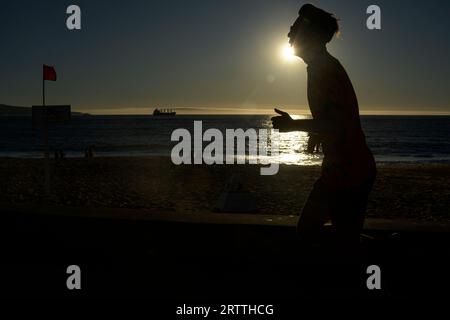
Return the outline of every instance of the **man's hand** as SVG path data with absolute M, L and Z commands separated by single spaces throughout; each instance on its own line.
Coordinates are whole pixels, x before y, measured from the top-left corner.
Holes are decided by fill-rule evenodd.
M 294 122 L 295 124 L 295 122 L 288 113 L 275 108 L 275 112 L 280 115 L 278 116 L 272 117 L 272 124 L 274 129 L 278 129 L 281 132 L 286 132 L 295 131 Z

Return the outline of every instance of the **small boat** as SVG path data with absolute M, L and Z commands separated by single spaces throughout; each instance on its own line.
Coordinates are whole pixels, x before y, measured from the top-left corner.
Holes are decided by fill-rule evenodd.
M 176 114 L 176 112 L 170 109 L 160 109 L 156 108 L 153 113 L 153 116 L 175 116 Z

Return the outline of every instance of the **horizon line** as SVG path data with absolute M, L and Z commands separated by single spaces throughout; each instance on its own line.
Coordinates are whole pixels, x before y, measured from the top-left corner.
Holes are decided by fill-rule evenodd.
M 177 115 L 276 115 L 275 111 L 271 108 L 264 107 L 259 109 L 252 107 L 244 107 L 240 108 L 232 107 L 172 107 L 171 109 L 177 113 Z M 360 110 L 360 115 L 365 116 L 365 115 L 408 116 L 450 116 L 450 111 L 438 110 L 429 110 L 425 111 L 415 110 L 388 110 L 384 109 L 380 110 L 374 109 L 368 109 L 364 110 Z M 110 108 L 103 109 L 94 107 L 90 110 L 87 108 L 81 108 L 75 111 L 97 115 L 133 115 L 137 116 L 152 115 L 154 108 L 144 107 Z M 288 106 L 284 107 L 276 107 L 291 114 L 300 116 L 311 115 L 310 109 Z
M 450 112 L 431 112 L 427 113 L 423 112 L 362 112 L 359 116 L 450 116 Z M 218 112 L 202 113 L 178 113 L 177 111 L 177 115 L 182 116 L 204 116 L 209 115 L 238 116 L 254 116 L 258 115 L 263 116 L 268 116 L 275 115 L 275 112 L 269 113 L 262 112 L 256 113 L 222 113 Z M 74 110 L 71 112 L 76 112 L 81 113 L 88 114 L 92 116 L 154 116 L 150 113 L 99 113 L 95 112 L 95 113 L 84 111 Z M 312 115 L 309 113 L 289 113 L 293 116 L 299 116 Z
M 218 108 L 210 111 L 206 108 L 170 108 L 179 115 L 276 115 L 272 108 L 267 108 L 259 110 L 233 110 L 225 108 Z M 415 116 L 450 116 L 450 111 L 433 110 L 429 111 L 407 110 L 403 111 L 399 110 L 365 110 L 359 112 L 361 116 L 370 115 Z M 74 109 L 73 112 L 87 113 L 93 115 L 133 115 L 138 116 L 153 115 L 153 108 L 142 108 L 142 110 L 138 110 L 139 108 L 107 109 L 95 109 L 91 110 L 82 108 L 80 109 Z M 292 115 L 296 115 L 300 116 L 311 115 L 309 110 L 286 107 L 288 108 L 280 108 Z
M 179 115 L 269 115 L 275 115 L 273 108 L 263 107 L 259 109 L 255 107 L 242 107 L 238 108 L 234 107 L 209 107 L 202 106 L 198 107 L 175 107 L 171 108 Z M 82 107 L 80 108 L 73 108 L 71 112 L 84 113 L 94 116 L 143 116 L 152 115 L 154 108 L 148 107 L 103 108 L 90 108 Z M 360 115 L 363 116 L 444 116 L 450 116 L 450 111 L 436 110 L 418 111 L 420 110 L 379 110 L 369 109 L 367 110 L 360 110 Z M 291 106 L 284 107 L 277 107 L 293 115 L 300 116 L 310 116 L 311 112 L 306 108 Z M 23 106 L 15 106 L 20 108 Z

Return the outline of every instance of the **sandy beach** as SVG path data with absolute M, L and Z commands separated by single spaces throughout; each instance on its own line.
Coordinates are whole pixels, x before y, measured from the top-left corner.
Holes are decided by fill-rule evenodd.
M 51 196 L 45 200 L 43 185 L 43 159 L 22 159 L 4 158 L 0 160 L 0 202 L 7 204 L 49 204 L 75 207 L 106 208 L 127 208 L 177 212 L 181 213 L 212 212 L 220 195 L 230 177 L 234 175 L 242 181 L 245 189 L 252 193 L 258 204 L 258 213 L 274 215 L 299 215 L 314 182 L 320 174 L 320 166 L 295 166 L 281 165 L 279 173 L 274 176 L 260 176 L 258 165 L 185 166 L 174 166 L 169 158 L 159 157 L 138 158 L 121 157 L 119 158 L 95 158 L 91 159 L 75 158 L 51 160 Z M 395 219 L 417 219 L 427 221 L 450 221 L 449 207 L 450 203 L 450 164 L 385 164 L 378 167 L 378 174 L 367 212 L 368 217 Z

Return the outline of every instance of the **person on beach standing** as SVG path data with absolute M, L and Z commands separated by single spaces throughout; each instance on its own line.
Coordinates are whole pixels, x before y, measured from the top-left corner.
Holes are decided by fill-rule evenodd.
M 374 158 L 366 143 L 360 122 L 358 101 L 350 79 L 340 62 L 328 52 L 326 46 L 339 30 L 338 22 L 334 15 L 307 3 L 301 7 L 299 14 L 288 35 L 289 41 L 297 56 L 303 59 L 307 65 L 308 83 L 308 100 L 313 119 L 305 120 L 293 120 L 288 113 L 274 109 L 280 115 L 272 118 L 273 127 L 281 132 L 302 131 L 313 133 L 314 139 L 321 143 L 324 156 L 322 167 L 321 177 L 316 181 L 302 212 L 298 224 L 299 236 L 308 241 L 320 240 L 321 232 L 325 223 L 331 221 L 339 243 L 349 244 L 359 244 L 360 233 L 363 227 L 368 197 L 376 177 L 376 166 Z

